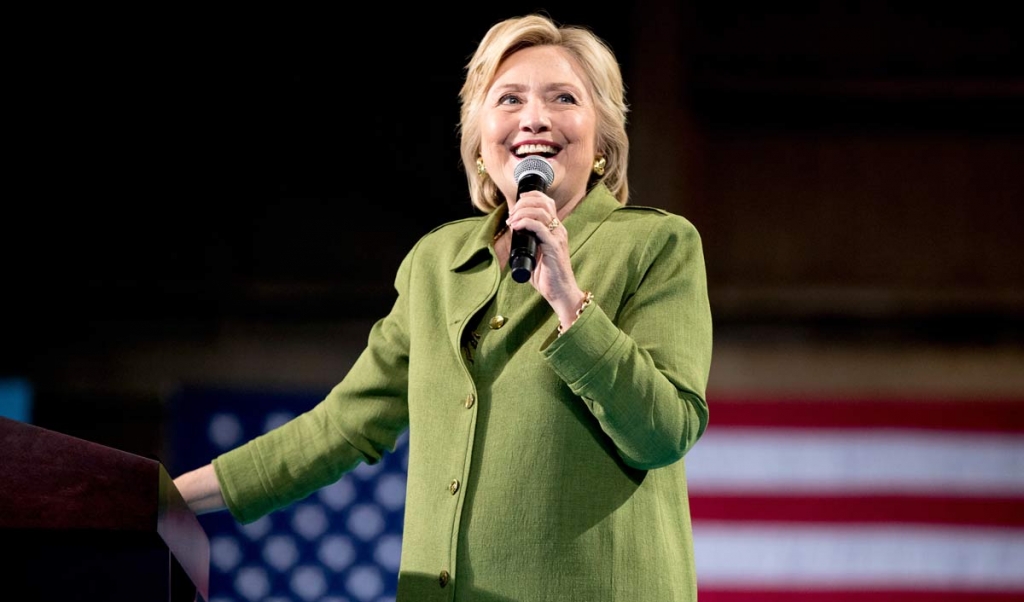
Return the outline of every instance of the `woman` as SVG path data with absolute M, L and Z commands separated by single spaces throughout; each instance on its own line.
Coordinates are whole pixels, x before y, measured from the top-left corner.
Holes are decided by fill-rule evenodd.
M 690 222 L 662 210 L 626 205 L 628 147 L 624 90 L 617 61 L 606 45 L 585 28 L 559 27 L 544 16 L 532 15 L 500 22 L 489 30 L 471 59 L 461 94 L 461 151 L 473 203 L 486 214 L 444 224 L 421 238 L 403 260 L 394 282 L 399 296 L 389 314 L 373 326 L 365 349 L 349 373 L 315 408 L 174 481 L 197 514 L 227 507 L 238 521 L 250 522 L 334 482 L 360 462 L 376 463 L 409 428 L 409 464 L 398 601 L 677 601 L 697 598 L 683 457 L 705 430 L 708 418 L 705 390 L 711 355 L 711 322 L 700 239 Z M 531 231 L 537 238 L 536 265 L 527 283 L 514 282 L 507 269 L 513 231 Z M 555 173 L 546 189 L 519 193 L 514 168 L 527 155 L 543 156 Z

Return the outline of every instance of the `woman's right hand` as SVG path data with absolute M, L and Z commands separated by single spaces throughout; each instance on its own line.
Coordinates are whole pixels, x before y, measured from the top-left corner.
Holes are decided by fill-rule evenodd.
M 532 232 L 538 239 L 537 262 L 530 281 L 531 285 L 543 296 L 558 317 L 563 330 L 571 326 L 576 313 L 586 295 L 578 285 L 571 264 L 568 231 L 558 220 L 559 212 L 553 199 L 542 191 L 531 191 L 523 193 L 513 206 L 507 223 L 512 230 L 527 230 Z

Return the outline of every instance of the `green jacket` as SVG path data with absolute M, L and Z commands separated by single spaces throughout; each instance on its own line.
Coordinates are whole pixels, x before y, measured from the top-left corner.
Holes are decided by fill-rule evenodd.
M 605 187 L 597 186 L 566 219 L 573 267 L 579 286 L 594 293 L 595 300 L 560 338 L 557 316 L 531 285 L 515 283 L 507 269 L 500 271 L 491 244 L 504 210 L 442 225 L 420 239 L 403 260 L 394 282 L 399 296 L 389 314 L 372 327 L 366 348 L 343 380 L 313 410 L 213 460 L 228 507 L 236 519 L 246 524 L 334 482 L 360 462 L 377 463 L 408 427 L 409 461 L 401 563 L 397 598 L 398 602 L 465 601 L 501 602 L 584 601 L 665 602 L 697 599 L 684 456 L 704 432 L 708 418 L 705 390 L 710 367 L 712 331 L 703 255 L 698 232 L 686 219 L 658 209 L 620 205 Z

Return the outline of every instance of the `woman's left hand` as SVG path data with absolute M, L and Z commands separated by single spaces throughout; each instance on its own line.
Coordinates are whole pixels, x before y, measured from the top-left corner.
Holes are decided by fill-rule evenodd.
M 534 233 L 538 241 L 536 264 L 529 283 L 545 298 L 558 316 L 563 330 L 569 327 L 575 318 L 575 313 L 586 295 L 577 284 L 571 265 L 568 232 L 557 217 L 557 209 L 553 200 L 541 191 L 530 191 L 522 194 L 513 207 L 507 222 L 512 230 L 528 230 Z

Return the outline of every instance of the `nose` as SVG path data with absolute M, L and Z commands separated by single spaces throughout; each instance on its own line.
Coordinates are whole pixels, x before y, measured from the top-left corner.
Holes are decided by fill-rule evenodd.
M 524 131 L 535 133 L 549 130 L 551 126 L 550 115 L 542 100 L 538 99 L 534 99 L 526 103 L 520 114 L 520 128 Z

